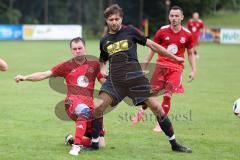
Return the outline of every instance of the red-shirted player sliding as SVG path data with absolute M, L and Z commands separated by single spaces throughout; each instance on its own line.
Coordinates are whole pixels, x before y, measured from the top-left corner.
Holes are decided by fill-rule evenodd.
M 92 139 L 92 144 L 90 138 L 91 132 L 95 132 L 94 126 L 100 130 L 102 130 L 102 118 L 94 120 L 91 119 L 92 113 L 94 108 L 93 99 L 93 94 L 95 82 L 96 77 L 102 84 L 105 80 L 100 72 L 100 65 L 97 59 L 96 60 L 90 59 L 86 57 L 85 42 L 82 38 L 78 37 L 70 40 L 70 47 L 73 58 L 67 61 L 58 64 L 51 69 L 43 72 L 37 72 L 26 76 L 20 75 L 15 76 L 15 82 L 26 81 L 40 81 L 52 77 L 64 77 L 68 88 L 67 95 L 65 101 L 65 109 L 68 115 L 71 119 L 75 121 L 75 134 L 74 139 L 72 139 L 73 144 L 69 154 L 74 155 L 78 155 L 80 151 L 80 145 L 86 146 L 93 145 L 94 149 L 98 149 L 98 143 L 100 147 L 105 145 L 104 137 L 98 137 L 99 133 L 91 133 L 96 135 L 91 137 Z M 71 136 L 67 136 L 68 143 L 72 143 L 71 142 Z
M 203 21 L 200 19 L 199 18 L 199 14 L 198 12 L 194 12 L 191 19 L 187 22 L 187 27 L 191 32 L 193 36 L 193 46 L 195 55 L 197 55 L 198 57 L 197 51 L 197 47 L 199 43 L 200 39 L 201 32 L 203 31 L 204 25 Z
M 160 28 L 157 32 L 154 37 L 154 41 L 164 47 L 173 54 L 179 57 L 184 58 L 185 49 L 187 49 L 188 55 L 188 59 L 190 64 L 191 70 L 189 77 L 189 83 L 194 79 L 196 73 L 195 58 L 193 47 L 193 43 L 192 36 L 191 32 L 187 29 L 181 26 L 181 22 L 184 18 L 182 9 L 177 6 L 173 6 L 170 11 L 169 16 L 170 25 L 164 26 Z M 164 92 L 163 100 L 162 103 L 162 107 L 165 113 L 169 112 L 171 104 L 171 98 L 173 93 L 180 93 L 184 92 L 182 85 L 182 76 L 184 65 L 176 62 L 170 59 L 159 54 L 156 64 L 155 70 L 152 76 L 151 83 L 152 90 L 157 93 Z M 133 124 L 135 124 L 142 119 L 144 115 L 144 111 L 148 106 L 143 106 L 133 119 Z M 147 70 L 146 69 L 154 54 L 155 53 L 151 51 L 146 57 L 142 66 L 142 70 Z M 153 131 L 161 132 L 161 129 L 158 124 L 157 124 Z

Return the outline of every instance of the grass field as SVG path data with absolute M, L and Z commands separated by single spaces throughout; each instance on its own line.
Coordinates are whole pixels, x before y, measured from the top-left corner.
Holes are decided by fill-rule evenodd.
M 200 57 L 197 61 L 198 70 L 196 80 L 190 84 L 186 82 L 189 72 L 187 63 L 184 82 L 186 92 L 182 95 L 176 95 L 173 97 L 172 108 L 170 117 L 175 127 L 175 131 L 178 141 L 193 148 L 193 153 L 189 154 L 173 153 L 164 135 L 151 132 L 155 123 L 154 119 L 145 118 L 144 122 L 137 125 L 133 126 L 130 121 L 131 116 L 137 111 L 137 108 L 128 106 L 123 102 L 113 111 L 105 115 L 105 128 L 107 131 L 106 139 L 107 147 L 101 151 L 93 152 L 83 152 L 77 157 L 71 157 L 68 153 L 70 148 L 64 145 L 63 141 L 66 134 L 74 131 L 74 123 L 70 121 L 63 121 L 58 119 L 55 114 L 54 109 L 57 103 L 63 99 L 64 95 L 54 91 L 49 87 L 48 80 L 33 83 L 28 82 L 17 84 L 13 81 L 14 76 L 18 74 L 28 74 L 37 71 L 42 71 L 47 70 L 55 64 L 62 60 L 69 58 L 68 42 L 64 41 L 9 42 L 3 41 L 0 44 L 0 57 L 5 59 L 9 63 L 9 68 L 8 72 L 0 73 L 0 85 L 1 89 L 0 104 L 0 160 L 8 160 L 12 159 L 17 160 L 60 160 L 75 159 L 88 160 L 92 159 L 97 160 L 117 160 L 121 159 L 134 160 L 138 159 L 145 160 L 155 160 L 159 159 L 174 160 L 240 160 L 240 119 L 233 115 L 232 110 L 233 101 L 240 96 L 240 67 L 239 63 L 240 55 L 240 45 L 222 45 L 211 43 L 202 43 L 199 49 Z M 98 57 L 98 41 L 87 41 L 88 52 Z M 147 48 L 139 47 L 139 58 L 142 60 L 148 51 Z M 151 115 L 148 110 L 147 115 Z
M 240 24 L 239 18 L 240 12 L 222 11 L 220 11 L 216 13 L 215 14 L 206 16 L 207 17 L 202 17 L 204 22 L 205 26 L 212 27 L 222 27 L 235 28 L 239 28 Z

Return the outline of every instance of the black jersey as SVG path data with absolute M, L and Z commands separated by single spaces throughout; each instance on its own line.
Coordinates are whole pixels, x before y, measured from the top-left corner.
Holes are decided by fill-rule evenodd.
M 139 31 L 135 28 L 131 26 L 122 26 L 122 27 L 117 33 L 113 34 L 107 34 L 101 39 L 100 44 L 100 61 L 104 62 L 109 60 L 109 74 L 113 79 L 113 77 L 118 79 L 119 80 L 123 80 L 136 78 L 143 75 L 137 56 L 137 43 L 142 45 L 146 45 L 147 38 Z

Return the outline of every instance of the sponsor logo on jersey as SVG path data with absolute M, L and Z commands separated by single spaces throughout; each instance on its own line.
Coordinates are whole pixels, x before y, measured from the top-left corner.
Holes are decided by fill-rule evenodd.
M 115 43 L 111 42 L 107 42 L 106 47 L 105 47 L 107 52 L 110 54 L 114 54 L 120 52 L 129 50 L 130 46 L 130 44 L 128 40 L 120 40 L 122 41 L 113 42 Z
M 89 82 L 88 78 L 86 76 L 82 75 L 77 78 L 77 82 L 78 86 L 79 86 L 84 88 L 88 86 Z
M 167 49 L 167 50 L 173 54 L 176 54 L 178 51 L 178 46 L 176 44 L 172 44 L 168 46 Z
M 197 29 L 194 25 L 192 28 L 192 32 L 196 32 L 197 30 Z

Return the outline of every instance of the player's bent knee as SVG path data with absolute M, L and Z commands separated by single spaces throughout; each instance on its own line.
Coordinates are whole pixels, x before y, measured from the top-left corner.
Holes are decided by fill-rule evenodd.
M 92 118 L 92 112 L 90 108 L 85 104 L 84 103 L 80 103 L 80 105 L 79 103 L 75 109 L 75 113 L 78 118 L 79 119 L 88 120 Z

